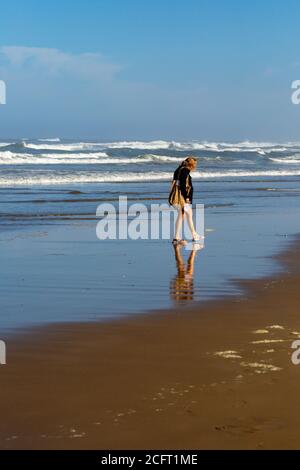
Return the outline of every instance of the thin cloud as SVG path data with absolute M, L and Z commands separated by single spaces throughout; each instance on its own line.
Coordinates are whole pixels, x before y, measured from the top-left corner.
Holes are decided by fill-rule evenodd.
M 56 77 L 71 76 L 75 78 L 90 80 L 110 80 L 114 78 L 122 68 L 120 65 L 108 62 L 103 55 L 95 53 L 72 54 L 61 51 L 57 49 L 49 48 L 26 47 L 18 46 L 2 46 L 0 49 L 0 65 L 11 68 L 29 71 L 39 71 Z

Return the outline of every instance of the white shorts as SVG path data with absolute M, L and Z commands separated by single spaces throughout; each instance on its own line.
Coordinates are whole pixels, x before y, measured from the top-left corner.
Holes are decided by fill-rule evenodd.
M 187 203 L 185 203 L 183 208 L 184 212 L 184 213 L 188 213 L 191 212 L 192 208 L 192 205 Z M 180 205 L 174 205 L 174 206 L 178 211 L 180 210 L 181 212 L 182 208 Z

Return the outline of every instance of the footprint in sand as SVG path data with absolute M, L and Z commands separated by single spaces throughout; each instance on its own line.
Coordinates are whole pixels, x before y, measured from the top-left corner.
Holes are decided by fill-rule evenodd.
M 254 433 L 257 431 L 254 427 L 245 425 L 222 425 L 220 426 L 215 426 L 214 429 L 215 431 L 228 433 L 229 434 L 236 435 Z
M 213 427 L 216 432 L 224 432 L 233 435 L 249 434 L 281 429 L 283 426 L 283 424 L 275 419 L 274 420 L 253 424 L 227 424 Z

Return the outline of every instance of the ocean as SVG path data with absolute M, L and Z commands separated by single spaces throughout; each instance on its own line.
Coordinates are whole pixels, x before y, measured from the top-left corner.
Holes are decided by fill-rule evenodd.
M 300 143 L 252 142 L 229 143 L 152 141 L 88 142 L 69 141 L 57 139 L 7 140 L 0 142 L 0 244 L 1 306 L 0 329 L 8 330 L 55 322 L 109 320 L 124 316 L 189 304 L 237 294 L 242 290 L 236 280 L 258 278 L 280 270 L 280 265 L 272 256 L 282 250 L 299 231 L 300 187 Z M 190 258 L 191 252 L 183 249 L 179 254 L 168 240 L 119 240 L 99 241 L 96 236 L 97 217 L 96 211 L 99 204 L 106 201 L 117 206 L 119 196 L 127 195 L 129 202 L 141 202 L 148 206 L 152 203 L 166 203 L 173 172 L 182 160 L 191 155 L 198 159 L 198 169 L 193 175 L 195 190 L 195 203 L 205 204 L 205 247 Z
M 192 154 L 199 159 L 199 170 L 194 174 L 195 179 L 204 180 L 232 178 L 236 180 L 240 178 L 250 178 L 292 176 L 300 176 L 300 143 L 266 143 L 250 142 L 234 143 L 180 142 L 157 141 L 147 142 L 112 142 L 108 143 L 92 142 L 77 142 L 63 141 L 57 139 L 35 141 L 5 142 L 0 142 L 0 187 L 9 187 L 55 185 L 62 185 L 115 182 L 129 182 L 168 181 L 176 164 L 188 155 Z

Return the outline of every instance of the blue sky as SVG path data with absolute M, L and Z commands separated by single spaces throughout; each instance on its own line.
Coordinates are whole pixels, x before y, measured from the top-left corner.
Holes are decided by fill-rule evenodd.
M 53 137 L 115 139 L 148 139 L 267 140 L 300 140 L 300 106 L 291 105 L 291 82 L 300 78 L 300 59 L 298 49 L 300 4 L 294 0 L 272 0 L 244 2 L 237 0 L 143 0 L 72 0 L 11 0 L 1 4 L 0 55 L 0 78 L 7 83 L 7 106 L 0 106 L 0 137 Z

